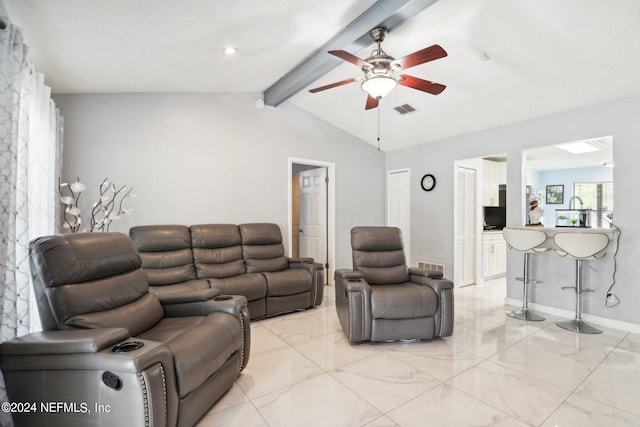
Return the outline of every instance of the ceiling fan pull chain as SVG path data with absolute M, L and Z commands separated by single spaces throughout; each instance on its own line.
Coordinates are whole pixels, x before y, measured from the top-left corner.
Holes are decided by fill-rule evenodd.
M 377 122 L 378 120 L 377 127 L 377 135 L 378 151 L 380 151 L 380 108 L 378 105 L 377 112 Z

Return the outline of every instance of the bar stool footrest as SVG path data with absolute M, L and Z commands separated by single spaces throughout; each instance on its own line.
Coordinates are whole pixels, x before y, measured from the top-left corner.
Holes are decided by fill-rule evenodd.
M 534 279 L 529 279 L 529 284 L 536 284 L 543 283 L 543 281 L 542 280 Z M 524 278 L 522 277 L 516 277 L 515 280 L 517 281 L 524 282 Z

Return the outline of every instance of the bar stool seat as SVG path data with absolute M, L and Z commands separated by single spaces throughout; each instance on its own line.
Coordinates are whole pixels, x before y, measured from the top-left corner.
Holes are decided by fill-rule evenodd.
M 518 319 L 532 321 L 542 321 L 546 319 L 542 316 L 532 312 L 528 309 L 528 302 L 529 284 L 541 283 L 542 281 L 530 278 L 529 269 L 529 258 L 531 254 L 543 252 L 549 250 L 549 247 L 541 246 L 547 241 L 547 235 L 543 232 L 538 230 L 534 230 L 511 228 L 503 228 L 503 235 L 507 244 L 510 248 L 524 253 L 524 270 L 522 278 L 515 278 L 523 281 L 523 306 L 518 310 L 508 310 L 505 314 Z
M 582 271 L 582 261 L 589 259 L 597 259 L 602 257 L 609 242 L 608 236 L 603 233 L 556 233 L 553 238 L 557 253 L 562 256 L 567 256 L 575 259 L 576 263 L 576 273 L 575 286 L 563 287 L 563 289 L 575 289 L 576 298 L 575 309 L 575 318 L 570 320 L 560 320 L 556 322 L 556 325 L 567 330 L 582 333 L 596 334 L 602 332 L 601 330 L 585 323 L 581 318 L 582 304 L 581 295 L 586 292 L 592 292 L 592 290 L 583 288 Z

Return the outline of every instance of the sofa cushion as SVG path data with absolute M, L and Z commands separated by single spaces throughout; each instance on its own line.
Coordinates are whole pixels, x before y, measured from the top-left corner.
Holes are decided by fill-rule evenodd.
M 242 239 L 243 257 L 245 261 L 247 272 L 269 272 L 280 271 L 288 268 L 288 263 L 287 259 L 284 255 L 284 248 L 282 244 L 282 236 L 279 228 L 277 224 L 267 223 L 252 223 L 238 225 Z
M 242 224 L 238 226 L 241 236 L 243 245 L 264 245 L 282 243 L 282 237 L 280 229 L 277 224 L 269 223 L 248 223 L 246 224 Z
M 305 270 L 300 269 L 298 270 L 287 270 L 275 272 L 266 272 L 262 273 L 266 279 L 269 297 L 294 295 L 300 293 L 310 291 L 312 283 L 311 275 Z
M 436 294 L 429 286 L 425 286 L 408 283 L 388 285 L 377 285 L 371 286 L 371 310 L 372 318 L 397 319 L 402 319 L 424 317 L 431 317 L 436 313 L 438 306 L 438 298 Z
M 407 266 L 403 264 L 399 265 L 384 267 L 372 267 L 360 265 L 354 270 L 361 272 L 366 282 L 373 285 L 382 284 L 398 284 L 407 282 L 410 278 Z
M 354 227 L 351 232 L 352 253 L 354 270 L 361 271 L 366 281 L 370 284 L 397 284 L 406 282 L 410 279 L 404 252 L 401 229 L 394 227 L 373 227 Z
M 191 243 L 193 248 L 194 262 L 197 276 L 201 278 L 222 278 L 235 276 L 246 272 L 244 261 L 242 257 L 241 235 L 237 226 L 233 224 L 202 224 L 190 226 L 191 238 Z
M 65 321 L 65 325 L 77 328 L 86 328 L 90 329 L 105 328 L 126 328 L 132 336 L 148 329 L 157 323 L 164 315 L 163 309 L 159 301 L 155 295 L 148 293 L 137 300 L 137 301 L 108 310 L 82 314 L 72 316 Z
M 30 245 L 33 279 L 43 286 L 34 286 L 44 329 L 60 329 L 110 327 L 124 327 L 134 333 L 145 327 L 155 324 L 164 314 L 156 298 L 148 294 L 148 283 L 137 251 L 131 239 L 122 233 L 83 233 L 44 237 L 34 240 Z
M 196 279 L 196 275 L 193 263 L 193 255 L 191 247 L 191 237 L 188 227 L 180 225 L 151 225 L 132 227 L 129 232 L 130 236 L 141 255 L 142 265 L 146 273 L 150 285 L 159 286 L 178 283 Z
M 226 313 L 213 313 L 207 316 L 164 318 L 155 326 L 137 337 L 159 342 L 166 344 L 173 354 L 179 398 L 183 398 L 202 384 L 224 364 L 238 349 L 234 342 L 237 335 L 242 333 L 240 325 L 236 318 Z
M 141 252 L 142 264 L 150 285 L 159 286 L 183 282 L 195 279 L 196 275 L 194 270 L 192 249 L 191 248 L 165 252 Z
M 249 258 L 245 259 L 245 263 L 247 272 L 251 273 L 270 272 L 275 272 L 285 270 L 288 266 L 288 262 L 285 256 L 279 256 L 281 257 L 263 259 L 255 258 Z
M 236 276 L 245 273 L 245 263 L 242 257 L 242 250 L 240 246 L 217 249 L 206 249 L 194 248 L 194 255 L 196 271 L 197 276 L 201 278 L 222 278 Z
M 149 286 L 149 291 L 153 293 L 173 292 L 177 291 L 192 290 L 211 289 L 210 281 L 207 279 L 196 279 L 184 282 L 180 282 L 175 284 L 170 284 L 159 286 Z
M 257 273 L 248 273 L 233 277 L 221 278 L 215 278 L 209 279 L 213 288 L 219 289 L 221 294 L 226 294 L 230 295 L 237 294 L 245 296 L 248 301 L 252 301 L 264 298 L 267 294 L 267 284 L 264 276 Z

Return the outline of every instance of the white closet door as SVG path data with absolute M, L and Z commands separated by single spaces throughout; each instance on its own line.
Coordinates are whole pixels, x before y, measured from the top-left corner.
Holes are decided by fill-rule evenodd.
M 476 264 L 475 260 L 476 236 L 475 228 L 476 224 L 476 170 L 462 167 L 457 167 L 457 186 L 456 190 L 457 204 L 456 222 L 458 234 L 457 248 L 458 252 L 456 255 L 457 285 L 462 286 L 469 285 L 475 283 L 475 268 Z
M 410 224 L 411 220 L 410 209 L 410 169 L 402 169 L 400 170 L 392 170 L 387 172 L 387 225 L 400 228 L 402 232 L 406 259 L 407 263 L 410 263 Z

